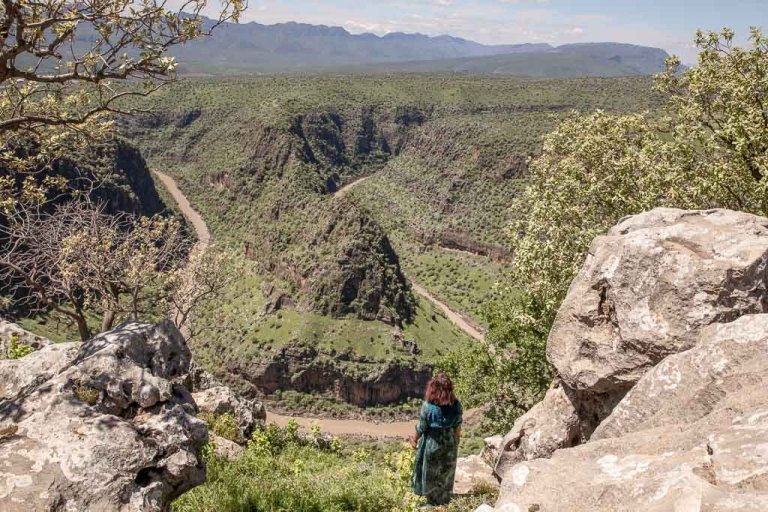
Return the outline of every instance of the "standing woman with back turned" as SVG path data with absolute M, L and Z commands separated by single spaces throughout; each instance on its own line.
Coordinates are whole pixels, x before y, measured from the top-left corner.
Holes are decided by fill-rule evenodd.
M 428 383 L 424 401 L 420 413 L 419 421 L 416 427 L 416 434 L 411 440 L 416 453 L 412 485 L 415 494 L 425 497 L 430 505 L 443 505 L 449 503 L 453 489 L 459 441 L 460 440 L 463 409 L 453 391 L 453 384 L 446 374 L 440 373 Z

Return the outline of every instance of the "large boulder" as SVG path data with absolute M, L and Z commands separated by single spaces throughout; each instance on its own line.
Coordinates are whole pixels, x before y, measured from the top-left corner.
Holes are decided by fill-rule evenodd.
M 692 211 L 657 209 L 650 212 L 627 218 L 593 243 L 583 267 L 573 282 L 556 318 L 548 340 L 547 355 L 560 378 L 572 389 L 609 393 L 621 388 L 628 389 L 647 371 L 668 355 L 680 352 L 693 346 L 701 329 L 712 323 L 732 321 L 743 315 L 768 311 L 768 219 L 748 214 L 724 210 Z
M 543 401 L 518 420 L 512 432 L 499 442 L 497 472 L 504 477 L 497 511 L 554 510 L 768 510 L 768 355 L 768 219 L 725 210 L 693 211 L 659 209 L 623 220 L 605 236 L 596 239 L 556 318 L 547 346 L 547 355 L 555 370 L 556 381 Z
M 21 359 L 0 362 L 0 378 L 3 382 L 0 403 L 0 474 L 0 510 L 9 512 L 35 510 L 66 511 L 165 511 L 171 500 L 205 479 L 205 467 L 198 454 L 208 438 L 206 425 L 195 417 L 195 404 L 183 384 L 189 380 L 190 353 L 179 331 L 169 321 L 154 325 L 131 322 L 82 344 L 49 345 Z
M 548 456 L 558 448 L 576 446 L 581 440 L 581 422 L 573 402 L 562 385 L 556 382 L 547 393 L 544 399 L 516 421 L 511 431 L 493 446 L 488 447 L 494 451 L 496 458 L 494 465 L 495 475 L 502 476 L 509 467 L 519 462 Z
M 715 323 L 730 322 L 744 315 L 768 312 L 768 219 L 748 214 L 724 210 L 692 211 L 658 209 L 624 219 L 607 234 L 595 240 L 557 315 L 547 343 L 547 356 L 555 370 L 558 385 L 542 402 L 519 420 L 502 445 L 496 468 L 500 475 L 516 462 L 550 456 L 556 449 L 568 447 L 585 441 L 641 377 L 667 356 L 693 348 L 703 328 Z
M 731 323 L 712 325 L 701 332 L 690 350 L 669 357 L 645 375 L 596 431 L 589 442 L 578 447 L 556 451 L 550 459 L 538 459 L 517 464 L 507 473 L 496 510 L 521 511 L 533 510 L 628 511 L 768 511 L 768 392 L 768 314 L 743 317 Z

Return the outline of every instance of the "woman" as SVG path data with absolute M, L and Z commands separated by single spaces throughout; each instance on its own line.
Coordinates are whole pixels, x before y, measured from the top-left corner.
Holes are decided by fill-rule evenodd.
M 463 409 L 453 391 L 453 385 L 447 374 L 441 373 L 428 383 L 424 403 L 421 409 L 415 436 L 411 438 L 411 443 L 416 452 L 412 486 L 415 494 L 425 497 L 430 505 L 443 505 L 449 503 L 453 488 L 459 440 L 460 440 Z

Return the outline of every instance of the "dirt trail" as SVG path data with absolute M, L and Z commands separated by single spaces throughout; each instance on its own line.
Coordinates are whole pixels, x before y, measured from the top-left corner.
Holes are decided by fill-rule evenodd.
M 309 429 L 312 423 L 316 422 L 324 433 L 342 436 L 358 436 L 380 438 L 406 438 L 414 432 L 415 422 L 380 423 L 358 420 L 343 420 L 320 418 L 291 417 L 267 412 L 267 422 L 284 426 L 292 419 L 298 422 L 301 428 Z M 203 247 L 209 245 L 211 238 L 210 232 L 205 222 L 183 193 L 178 187 L 176 181 L 167 174 L 157 171 L 153 171 L 160 180 L 177 203 L 180 210 L 192 225 Z M 446 305 L 436 299 L 424 289 L 414 283 L 413 287 L 415 292 L 429 300 L 438 306 L 452 322 L 475 339 L 482 340 L 482 335 Z M 348 185 L 337 192 L 336 197 L 344 193 L 368 178 L 363 178 Z
M 176 202 L 182 213 L 192 225 L 203 248 L 207 247 L 210 244 L 211 238 L 210 232 L 206 224 L 200 215 L 191 205 L 189 201 L 179 188 L 175 180 L 168 175 L 159 171 L 152 171 L 160 180 Z
M 334 195 L 335 198 L 341 198 L 348 194 L 350 191 L 370 178 L 370 176 L 366 176 L 368 177 L 363 177 L 343 186 L 343 187 L 335 192 Z
M 302 429 L 308 430 L 314 422 L 318 424 L 322 432 L 332 435 L 343 436 L 353 436 L 379 438 L 399 438 L 406 439 L 415 432 L 416 420 L 408 422 L 378 423 L 361 420 L 343 420 L 323 418 L 291 417 L 267 412 L 267 422 L 281 426 L 285 426 L 291 420 L 296 421 Z
M 438 299 L 431 294 L 424 288 L 411 280 L 413 291 L 426 299 L 438 307 L 454 325 L 471 337 L 478 341 L 483 341 L 484 337 L 483 333 L 470 323 L 460 314 L 451 309 L 448 305 Z M 337 198 L 343 197 L 356 187 L 370 178 L 370 176 L 361 178 L 346 185 L 337 191 L 333 196 Z M 466 252 L 466 254 L 475 254 L 464 251 L 456 251 L 459 252 Z
M 484 341 L 484 335 L 467 321 L 462 315 L 452 310 L 449 306 L 433 296 L 424 288 L 412 281 L 411 282 L 412 288 L 414 292 L 430 301 L 440 309 L 450 321 L 468 335 L 478 341 Z

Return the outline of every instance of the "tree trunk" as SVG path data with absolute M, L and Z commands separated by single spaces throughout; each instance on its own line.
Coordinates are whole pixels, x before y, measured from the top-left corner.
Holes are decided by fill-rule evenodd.
M 82 342 L 86 341 L 91 338 L 91 332 L 86 321 L 85 316 L 81 315 L 76 318 L 76 321 L 79 334 Z
M 100 332 L 105 332 L 111 330 L 113 327 L 116 316 L 114 311 L 107 310 L 103 313 L 101 327 Z

